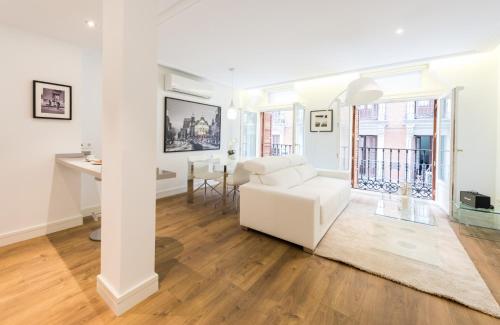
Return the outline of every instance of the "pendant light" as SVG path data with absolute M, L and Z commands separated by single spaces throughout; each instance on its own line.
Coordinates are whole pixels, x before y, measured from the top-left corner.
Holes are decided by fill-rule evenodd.
M 235 120 L 237 117 L 238 111 L 234 104 L 234 68 L 230 68 L 229 70 L 231 71 L 232 77 L 232 94 L 230 106 L 228 107 L 227 114 L 227 118 L 230 120 Z
M 379 99 L 383 96 L 383 92 L 377 83 L 372 78 L 362 77 L 364 78 L 359 78 L 349 83 L 348 87 L 333 99 L 328 107 L 329 109 L 333 109 L 333 106 L 336 102 L 337 106 L 344 105 L 350 106 L 355 105 L 360 105 L 369 104 Z M 345 99 L 343 102 L 340 98 L 345 92 Z

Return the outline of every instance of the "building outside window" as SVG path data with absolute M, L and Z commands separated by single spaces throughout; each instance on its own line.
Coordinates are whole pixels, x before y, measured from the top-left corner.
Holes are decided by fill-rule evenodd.
M 379 105 L 377 104 L 371 104 L 367 105 L 361 105 L 358 107 L 359 113 L 359 119 L 362 120 L 376 120 L 378 119 Z
M 357 127 L 357 139 L 354 159 L 357 169 L 354 174 L 356 188 L 378 191 L 396 192 L 401 185 L 409 183 L 412 187 L 412 195 L 421 198 L 432 198 L 433 182 L 433 158 L 434 99 L 427 100 L 415 100 L 374 104 L 357 106 L 359 117 Z
M 434 112 L 434 100 L 417 100 L 415 103 L 415 115 L 414 113 L 415 119 L 433 118 Z

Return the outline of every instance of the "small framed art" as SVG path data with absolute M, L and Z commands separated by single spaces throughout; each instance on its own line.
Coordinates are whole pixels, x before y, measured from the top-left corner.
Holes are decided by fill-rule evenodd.
M 310 132 L 333 132 L 333 110 L 317 110 L 310 112 Z
M 33 118 L 40 118 L 53 119 L 72 120 L 72 87 L 67 85 L 58 84 L 34 80 L 33 83 Z

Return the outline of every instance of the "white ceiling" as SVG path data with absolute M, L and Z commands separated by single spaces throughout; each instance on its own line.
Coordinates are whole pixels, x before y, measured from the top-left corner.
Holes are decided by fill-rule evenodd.
M 96 47 L 100 46 L 100 24 L 97 25 L 96 29 L 90 29 L 85 26 L 85 21 L 90 19 L 99 22 L 101 21 L 101 0 L 0 0 L 0 22 L 7 25 L 30 32 L 34 32 L 86 47 Z
M 500 0 L 376 0 L 352 0 L 348 1 L 324 0 L 203 0 L 161 25 L 159 58 L 167 64 L 219 81 L 230 81 L 227 69 L 233 65 L 236 69 L 239 86 L 250 87 L 394 63 L 484 49 L 500 42 Z M 403 36 L 397 36 L 394 32 L 399 26 L 407 30 Z
M 340 1 L 332 0 L 159 0 L 159 12 L 162 18 L 159 36 L 159 61 L 169 66 L 224 83 L 230 83 L 229 67 L 235 67 L 238 86 L 245 88 L 353 70 L 447 55 L 489 49 L 500 43 L 500 0 L 411 0 L 379 0 L 375 1 L 361 0 Z M 19 28 L 35 31 L 86 46 L 99 46 L 99 29 L 89 31 L 82 22 L 90 17 L 100 23 L 100 0 L 0 0 L 0 21 Z M 402 37 L 393 32 L 400 27 L 406 30 Z

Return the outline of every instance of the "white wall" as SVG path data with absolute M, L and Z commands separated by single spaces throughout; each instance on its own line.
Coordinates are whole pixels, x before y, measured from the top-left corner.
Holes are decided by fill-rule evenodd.
M 158 77 L 157 132 L 157 163 L 160 168 L 177 172 L 177 178 L 157 182 L 157 197 L 163 197 L 178 194 L 186 191 L 187 175 L 187 157 L 196 155 L 217 154 L 225 155 L 228 143 L 233 139 L 239 140 L 239 120 L 233 121 L 227 120 L 226 111 L 231 99 L 231 88 L 226 86 L 211 82 L 167 67 L 159 66 Z M 164 100 L 165 96 L 221 106 L 222 112 L 222 118 L 221 150 L 217 151 L 187 152 L 181 153 L 163 153 L 164 114 Z M 102 59 L 99 51 L 87 51 L 83 52 L 82 92 L 86 95 L 82 99 L 82 143 L 91 142 L 96 156 L 101 157 L 101 102 L 102 98 L 101 85 L 101 63 Z M 214 90 L 214 97 L 208 100 L 172 92 L 164 91 L 164 84 L 165 74 L 173 72 L 202 81 L 212 86 Z M 87 212 L 101 205 L 99 196 L 100 186 L 92 177 L 82 175 L 82 211 Z
M 80 176 L 55 165 L 54 158 L 55 153 L 79 152 L 80 148 L 81 130 L 81 116 L 80 112 L 82 55 L 79 49 L 70 45 L 47 38 L 26 33 L 0 25 L 0 43 L 2 47 L 0 54 L 0 117 L 0 184 L 0 246 L 16 241 L 36 236 L 80 223 L 81 219 L 79 203 L 80 199 Z M 73 86 L 73 120 L 33 119 L 32 114 L 32 80 L 39 80 L 69 85 Z
M 498 102 L 498 90 L 497 86 L 498 78 L 497 61 L 494 52 L 474 54 L 430 61 L 429 73 L 448 88 L 460 86 L 464 89 L 458 92 L 456 124 L 456 149 L 464 150 L 456 155 L 457 168 L 456 173 L 457 190 L 468 190 L 472 189 L 491 196 L 495 198 L 497 165 L 497 130 L 499 126 L 497 122 Z
M 187 160 L 188 156 L 217 154 L 226 155 L 228 143 L 234 138 L 239 139 L 239 121 L 231 121 L 227 119 L 227 108 L 231 100 L 231 88 L 204 80 L 203 81 L 211 84 L 214 90 L 214 95 L 211 99 L 207 100 L 177 93 L 165 91 L 164 84 L 165 75 L 175 70 L 160 66 L 158 76 L 158 95 L 157 118 L 157 161 L 160 168 L 176 172 L 178 176 L 174 179 L 163 180 L 157 182 L 157 197 L 163 197 L 185 192 L 187 184 Z M 182 99 L 219 106 L 221 106 L 222 113 L 221 120 L 222 125 L 221 136 L 221 150 L 217 151 L 184 152 L 176 153 L 163 153 L 164 118 L 165 109 L 164 105 L 165 97 L 170 97 Z M 183 75 L 197 79 L 195 76 Z M 177 74 L 183 74 L 182 72 L 176 71 Z
M 101 121 L 102 99 L 102 54 L 100 50 L 84 50 L 82 57 L 82 90 L 81 105 L 82 109 L 81 114 L 82 143 L 91 143 L 93 154 L 97 157 L 102 157 L 101 152 Z M 89 214 L 87 210 L 100 206 L 100 182 L 96 182 L 95 178 L 85 174 L 82 174 L 81 208 L 85 215 Z
M 497 68 L 497 102 L 498 100 L 497 109 L 497 165 L 497 170 L 496 185 L 497 183 L 496 192 L 496 205 L 500 206 L 500 45 L 496 48 Z
M 339 154 L 339 149 L 338 140 L 340 135 L 340 131 L 338 125 L 338 116 L 334 114 L 334 132 L 310 133 L 310 112 L 316 110 L 321 110 L 326 109 L 332 100 L 346 88 L 349 82 L 359 77 L 359 73 L 345 74 L 296 82 L 292 84 L 286 84 L 273 86 L 272 89 L 289 89 L 294 90 L 297 95 L 297 101 L 305 107 L 304 133 L 304 154 L 313 165 L 318 168 L 323 168 L 336 169 L 338 166 L 337 154 Z M 262 89 L 252 89 L 240 92 L 241 104 L 244 109 L 255 111 L 259 111 L 271 109 L 278 109 L 284 107 L 292 107 L 294 103 L 283 103 L 275 106 L 268 104 L 266 91 Z
M 316 110 L 322 110 L 327 109 L 330 102 L 348 86 L 349 82 L 359 77 L 358 73 L 351 73 L 328 78 L 296 82 L 295 88 L 299 95 L 300 102 L 306 107 L 305 124 L 305 134 L 304 138 L 305 142 L 305 155 L 317 168 L 336 169 L 339 167 L 339 162 L 338 155 L 340 155 L 339 140 L 340 135 L 339 120 L 339 108 L 334 104 L 334 114 L 333 119 L 334 121 L 333 132 L 314 133 L 310 132 L 310 112 Z
M 458 158 L 458 189 L 473 189 L 492 196 L 500 196 L 500 139 L 500 119 L 498 111 L 500 110 L 499 87 L 500 73 L 499 69 L 500 49 L 495 51 L 463 56 L 459 56 L 424 62 L 429 65 L 428 71 L 423 72 L 419 88 L 412 73 L 410 83 L 398 79 L 396 85 L 389 80 L 384 81 L 384 88 L 401 93 L 422 93 L 439 90 L 445 91 L 458 86 L 465 87 L 459 94 L 458 100 L 457 133 L 457 148 L 463 149 Z M 327 168 L 338 168 L 337 154 L 339 149 L 338 141 L 339 137 L 338 115 L 334 115 L 334 132 L 319 134 L 309 133 L 309 114 L 311 110 L 325 109 L 333 98 L 347 87 L 348 83 L 358 77 L 360 73 L 345 74 L 291 83 L 298 96 L 298 101 L 306 106 L 305 136 L 305 155 L 316 167 Z M 253 89 L 242 93 L 243 106 L 248 109 L 257 110 L 266 102 L 262 98 L 265 91 Z

